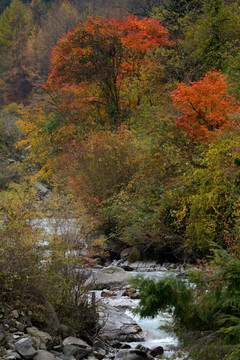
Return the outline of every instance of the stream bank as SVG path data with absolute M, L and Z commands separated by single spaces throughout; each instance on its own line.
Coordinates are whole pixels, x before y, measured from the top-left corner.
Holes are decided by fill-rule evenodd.
M 152 263 L 138 264 L 133 264 L 135 271 L 126 271 L 114 265 L 93 272 L 92 279 L 98 279 L 98 290 L 94 289 L 94 280 L 92 284 L 99 316 L 99 333 L 92 339 L 85 339 L 68 335 L 66 329 L 61 324 L 61 331 L 56 331 L 54 336 L 48 332 L 38 329 L 33 323 L 33 314 L 20 311 L 16 302 L 16 308 L 7 315 L 2 313 L 0 321 L 0 360 L 18 360 L 22 359 L 29 360 L 78 360 L 82 359 L 91 360 L 152 360 L 157 356 L 163 359 L 169 359 L 172 355 L 176 355 L 178 351 L 178 343 L 176 337 L 162 330 L 158 330 L 159 325 L 163 325 L 172 320 L 169 314 L 161 314 L 154 319 L 141 319 L 131 312 L 139 303 L 137 291 L 130 286 L 127 282 L 131 277 L 140 272 L 145 278 L 149 276 L 159 279 L 169 273 L 167 267 L 158 267 Z M 155 271 L 149 271 L 149 267 L 155 267 Z M 174 359 L 183 360 L 182 356 Z

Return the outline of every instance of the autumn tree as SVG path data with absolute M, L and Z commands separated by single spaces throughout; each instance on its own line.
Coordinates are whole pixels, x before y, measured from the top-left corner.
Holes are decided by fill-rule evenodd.
M 214 136 L 217 130 L 222 130 L 228 126 L 230 122 L 230 115 L 237 111 L 237 104 L 233 97 L 229 96 L 227 92 L 228 86 L 229 86 L 225 78 L 220 71 L 212 70 L 207 73 L 202 79 L 189 85 L 182 83 L 179 84 L 177 88 L 172 94 L 173 104 L 179 109 L 183 111 L 183 115 L 179 116 L 177 120 L 176 125 L 186 133 L 196 142 L 206 142 Z
M 71 31 L 59 41 L 58 45 L 54 48 L 51 63 L 51 70 L 45 88 L 53 93 L 64 88 L 73 87 L 78 91 L 78 89 L 86 89 L 87 97 L 83 95 L 80 100 L 85 100 L 88 104 L 94 104 L 100 108 L 100 112 L 105 113 L 108 120 L 111 124 L 119 124 L 124 116 L 127 101 L 122 97 L 122 90 L 127 79 L 132 79 L 138 75 L 141 67 L 147 63 L 146 56 L 151 53 L 155 49 L 161 46 L 165 46 L 169 44 L 168 36 L 169 38 L 168 30 L 161 25 L 160 21 L 149 18 L 145 18 L 139 21 L 136 17 L 132 16 L 121 20 L 107 19 L 99 17 L 95 18 L 89 18 L 87 22 L 80 23 L 77 28 Z

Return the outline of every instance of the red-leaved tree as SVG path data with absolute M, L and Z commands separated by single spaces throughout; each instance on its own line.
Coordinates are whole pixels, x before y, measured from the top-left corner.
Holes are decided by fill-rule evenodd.
M 100 17 L 94 18 L 89 18 L 88 21 L 81 23 L 61 39 L 53 50 L 51 62 L 51 69 L 45 88 L 53 94 L 61 90 L 71 89 L 75 88 L 76 95 L 81 93 L 81 97 L 71 95 L 68 99 L 67 104 L 63 99 L 64 106 L 71 108 L 73 102 L 79 106 L 79 113 L 86 114 L 82 109 L 83 106 L 90 108 L 93 104 L 101 112 L 106 114 L 108 121 L 115 125 L 121 122 L 127 102 L 123 97 L 121 93 L 126 80 L 138 76 L 141 67 L 147 63 L 146 56 L 160 46 L 165 46 L 169 44 L 169 35 L 168 30 L 163 27 L 159 20 L 149 18 L 139 19 L 133 16 L 129 16 L 121 20 L 108 19 Z
M 216 135 L 216 130 L 222 130 L 230 124 L 230 115 L 237 111 L 238 107 L 238 104 L 234 98 L 228 95 L 227 91 L 229 86 L 221 71 L 212 70 L 205 74 L 204 79 L 191 83 L 187 85 L 183 83 L 179 84 L 176 90 L 172 94 L 173 103 L 178 109 L 182 110 L 184 114 L 177 119 L 176 126 L 186 133 L 197 143 L 203 142 L 207 142 Z

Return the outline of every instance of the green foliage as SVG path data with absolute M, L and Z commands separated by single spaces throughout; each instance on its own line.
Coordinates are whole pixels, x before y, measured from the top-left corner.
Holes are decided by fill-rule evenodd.
M 192 331 L 195 341 L 192 347 L 189 348 L 190 356 L 196 359 L 221 359 L 227 356 L 227 359 L 236 359 L 239 354 L 239 336 L 240 306 L 239 302 L 240 290 L 239 274 L 240 268 L 240 259 L 219 248 L 214 248 L 214 257 L 208 266 L 201 269 L 188 271 L 189 277 L 188 281 L 171 276 L 163 279 L 157 282 L 140 278 L 134 279 L 134 284 L 140 287 L 140 303 L 137 312 L 144 317 L 154 316 L 161 310 L 169 309 L 173 313 L 174 325 L 178 332 L 180 338 L 185 339 L 185 346 L 189 346 L 189 337 Z M 194 337 L 198 335 L 198 340 Z M 213 355 L 213 349 L 216 349 Z

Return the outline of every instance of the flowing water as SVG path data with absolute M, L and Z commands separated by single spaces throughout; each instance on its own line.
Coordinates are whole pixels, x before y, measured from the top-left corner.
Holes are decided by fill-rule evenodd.
M 161 346 L 165 349 L 161 359 L 170 359 L 174 356 L 174 360 L 185 360 L 183 355 L 178 357 L 176 348 L 178 347 L 178 338 L 173 334 L 158 328 L 167 325 L 172 319 L 171 315 L 167 312 L 161 313 L 153 319 L 146 318 L 142 319 L 137 315 L 135 315 L 130 311 L 138 306 L 139 300 L 133 300 L 126 296 L 121 296 L 122 291 L 117 291 L 117 296 L 104 299 L 105 302 L 115 307 L 125 309 L 126 314 L 135 320 L 135 321 L 143 330 L 145 337 L 145 341 L 140 343 L 141 344 L 147 348 L 152 349 Z M 76 240 L 84 241 L 81 237 L 81 229 L 75 223 L 75 219 L 71 219 L 67 220 L 63 219 L 53 219 L 45 218 L 34 222 L 34 225 L 38 227 L 43 228 L 46 235 L 58 234 L 64 236 L 68 235 Z M 138 263 L 135 271 L 130 272 L 133 276 L 140 275 L 145 278 L 149 278 L 157 280 L 162 279 L 171 273 L 164 268 L 160 267 L 156 270 L 147 271 L 150 269 L 144 269 L 144 264 Z M 43 238 L 42 245 L 48 244 L 48 239 Z M 129 343 L 134 349 L 139 343 Z M 98 298 L 102 296 L 98 290 L 96 293 Z M 74 234 L 72 233 L 74 228 Z
M 174 358 L 174 360 L 184 360 L 186 355 L 183 354 L 178 356 L 179 351 L 178 348 L 178 339 L 174 334 L 160 328 L 160 327 L 165 326 L 171 323 L 172 317 L 170 313 L 166 312 L 160 312 L 157 317 L 151 318 L 140 318 L 140 316 L 132 313 L 131 309 L 132 310 L 138 306 L 140 300 L 131 299 L 126 296 L 121 296 L 121 291 L 118 291 L 116 296 L 112 297 L 104 299 L 104 302 L 114 307 L 125 309 L 125 313 L 133 319 L 142 329 L 145 337 L 145 341 L 137 342 L 130 342 L 129 344 L 133 348 L 140 344 L 149 349 L 153 349 L 159 346 L 162 346 L 164 350 L 164 354 L 162 355 L 161 359 L 169 359 Z M 165 270 L 166 271 L 135 271 L 131 272 L 133 276 L 140 275 L 145 278 L 149 278 L 157 280 L 161 279 L 173 273 Z M 99 292 L 99 297 L 101 292 Z

